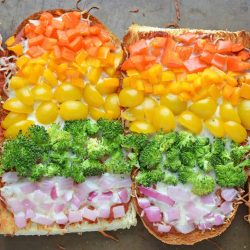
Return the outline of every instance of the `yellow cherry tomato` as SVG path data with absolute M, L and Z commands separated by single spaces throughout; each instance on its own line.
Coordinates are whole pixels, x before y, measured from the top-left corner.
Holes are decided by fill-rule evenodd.
M 178 115 L 185 110 L 186 110 L 187 106 L 187 103 L 185 101 L 181 100 L 179 96 L 170 93 L 162 96 L 161 96 L 160 100 L 160 104 L 166 106 L 176 115 Z
M 25 120 L 27 118 L 27 114 L 23 114 L 11 112 L 8 113 L 8 114 L 1 123 L 1 126 L 5 129 L 6 129 L 15 123 L 19 122 L 20 121 Z
M 135 121 L 131 123 L 129 129 L 133 132 L 146 134 L 153 133 L 156 131 L 154 127 L 150 123 L 141 121 Z
M 131 121 L 136 121 L 134 120 L 140 121 L 144 121 L 144 113 L 143 109 L 141 105 L 138 106 L 133 108 L 128 108 L 121 113 L 121 117 L 126 120 Z
M 13 76 L 10 80 L 9 85 L 11 89 L 17 89 L 25 86 L 29 84 L 29 81 L 27 79 L 17 76 Z
M 242 123 L 246 129 L 250 130 L 250 100 L 243 100 L 239 103 L 238 108 L 238 113 L 240 118 L 242 122 Z
M 208 120 L 205 123 L 205 124 L 207 128 L 210 132 L 210 133 L 216 137 L 223 137 L 225 135 L 225 131 L 223 121 L 220 119 L 216 118 L 212 118 Z
M 162 129 L 166 132 L 167 132 L 174 129 L 176 125 L 174 116 L 171 110 L 169 108 L 160 105 L 154 109 L 153 112 L 152 122 L 153 126 L 157 129 Z
M 228 102 L 225 102 L 221 104 L 220 109 L 220 117 L 221 117 L 223 121 L 234 121 L 238 123 L 241 123 L 241 121 L 237 111 L 232 105 L 232 104 Z
M 42 85 L 37 85 L 34 87 L 33 87 L 31 91 L 33 96 L 35 100 L 45 101 L 49 101 L 52 100 L 52 96 L 51 87 L 46 84 L 40 84 Z
M 85 104 L 79 101 L 66 101 L 60 105 L 59 115 L 65 120 L 75 120 L 84 119 L 87 117 L 88 113 L 88 106 Z
M 33 105 L 34 103 L 34 98 L 30 89 L 27 85 L 26 87 L 18 88 L 20 89 L 16 90 L 16 94 L 17 98 L 25 104 L 28 105 Z
M 13 124 L 9 127 L 7 129 L 4 133 L 4 136 L 7 138 L 13 137 L 18 136 L 16 135 L 20 132 L 18 131 L 22 131 L 22 133 L 26 133 L 29 127 L 33 125 L 34 123 L 34 121 L 28 120 L 22 120 L 20 121 L 19 121 Z
M 241 143 L 245 141 L 247 137 L 247 132 L 245 128 L 240 124 L 234 121 L 228 121 L 224 123 L 224 125 L 225 131 L 229 138 L 230 138 L 236 142 L 239 143 Z
M 178 122 L 184 127 L 191 131 L 192 132 L 196 134 L 200 133 L 202 129 L 202 120 L 200 118 L 190 111 L 183 111 L 178 118 Z
M 90 107 L 89 108 L 89 112 L 90 116 L 95 120 L 98 120 L 102 118 L 107 118 L 107 114 L 105 112 L 102 108 Z
M 142 91 L 138 91 L 138 90 L 132 88 L 126 87 L 121 90 L 119 94 L 120 105 L 124 107 L 134 107 L 142 103 L 144 99 L 144 95 Z
M 56 119 L 58 115 L 58 108 L 56 104 L 52 102 L 44 102 L 39 105 L 36 111 L 36 117 L 38 121 L 39 122 L 43 124 L 48 124 L 53 123 Z
M 84 88 L 83 92 L 83 96 L 84 100 L 88 103 L 89 106 L 98 107 L 102 106 L 104 103 L 103 97 L 102 96 L 95 87 L 89 84 Z
M 145 98 L 142 104 L 136 107 L 142 106 L 142 111 L 143 109 L 144 115 L 146 120 L 151 121 L 153 118 L 153 113 L 154 109 L 158 104 L 155 99 L 154 99 L 150 97 L 145 97 Z
M 109 118 L 110 117 L 111 119 L 115 119 L 119 118 L 120 114 L 119 98 L 117 94 L 111 94 L 106 97 L 104 105 L 104 108 Z
M 54 98 L 59 102 L 61 102 L 73 100 L 79 100 L 82 98 L 82 94 L 80 90 L 80 89 L 73 85 L 69 83 L 62 83 L 62 84 L 58 86 L 55 90 L 54 94 Z
M 202 99 L 195 102 L 191 105 L 189 109 L 195 114 L 201 118 L 205 119 L 209 119 L 215 112 L 217 108 L 217 104 L 215 100 L 209 97 L 208 98 Z
M 10 111 L 18 113 L 23 113 L 27 114 L 32 112 L 33 111 L 33 107 L 25 104 L 18 99 L 19 98 L 14 97 L 12 98 L 7 99 L 3 105 L 3 108 Z

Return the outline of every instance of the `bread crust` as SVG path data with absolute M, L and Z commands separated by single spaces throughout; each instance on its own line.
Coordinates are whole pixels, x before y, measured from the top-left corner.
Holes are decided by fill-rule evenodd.
M 224 232 L 230 225 L 236 214 L 239 204 L 236 202 L 233 203 L 233 208 L 234 208 L 226 222 L 226 223 L 211 230 L 207 230 L 203 232 L 203 231 L 196 229 L 192 232 L 187 234 L 177 233 L 179 232 L 171 233 L 167 233 L 159 235 L 151 228 L 149 223 L 141 217 L 140 212 L 140 210 L 137 199 L 137 188 L 136 184 L 135 179 L 137 172 L 138 171 L 133 171 L 132 178 L 133 182 L 132 187 L 132 197 L 135 209 L 137 213 L 147 230 L 155 237 L 164 243 L 172 245 L 193 245 L 203 240 L 209 239 L 218 236 Z
M 125 49 L 125 51 L 128 46 L 132 44 L 138 40 L 143 38 L 148 39 L 158 36 L 166 36 L 173 35 L 173 36 L 182 34 L 186 32 L 191 32 L 191 33 L 208 35 L 211 40 L 215 40 L 220 39 L 230 40 L 234 43 L 242 43 L 243 47 L 250 48 L 250 32 L 246 31 L 237 31 L 235 32 L 219 30 L 211 30 L 193 29 L 181 28 L 179 29 L 161 28 L 145 26 L 140 26 L 136 24 L 134 24 L 129 27 L 127 32 L 123 39 L 123 46 Z

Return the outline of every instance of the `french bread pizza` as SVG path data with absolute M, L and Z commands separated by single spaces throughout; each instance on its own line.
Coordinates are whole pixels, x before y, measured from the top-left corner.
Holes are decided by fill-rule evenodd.
M 235 32 L 185 29 L 168 29 L 131 25 L 123 40 L 123 46 L 126 58 L 121 66 L 124 74 L 120 103 L 125 108 L 121 115 L 130 131 L 138 133 L 155 134 L 138 154 L 140 168 L 133 171 L 133 199 L 137 212 L 148 231 L 164 243 L 176 245 L 182 244 L 189 245 L 220 235 L 229 227 L 237 211 L 238 205 L 238 198 L 247 180 L 247 169 L 249 165 L 249 138 L 247 132 L 250 128 L 249 120 L 250 110 L 250 71 L 250 33 L 245 31 Z M 137 100 L 131 97 L 137 95 Z
M 114 230 L 127 228 L 136 225 L 136 213 L 131 201 L 130 159 L 125 162 L 126 156 L 117 139 L 122 130 L 122 126 L 118 121 L 113 123 L 106 119 L 116 119 L 119 115 L 118 97 L 116 93 L 119 86 L 120 74 L 117 69 L 122 59 L 123 54 L 120 42 L 101 22 L 87 12 L 57 9 L 35 13 L 24 20 L 18 27 L 14 35 L 5 42 L 12 59 L 11 65 L 13 69 L 1 86 L 7 96 L 3 102 L 1 116 L 2 142 L 1 179 L 0 233 L 6 235 L 45 235 L 77 232 Z M 103 118 L 98 124 L 91 121 Z

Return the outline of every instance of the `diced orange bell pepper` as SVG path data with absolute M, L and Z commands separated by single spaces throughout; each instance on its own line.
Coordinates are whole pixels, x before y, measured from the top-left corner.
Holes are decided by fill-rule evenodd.
M 183 61 L 189 59 L 190 55 L 191 56 L 193 49 L 192 47 L 184 46 L 176 46 L 176 51 L 179 55 L 180 57 Z
M 67 35 L 65 31 L 57 30 L 58 44 L 58 45 L 63 46 L 67 46 L 69 45 L 69 41 Z
M 228 56 L 224 55 L 223 55 L 216 53 L 213 58 L 211 62 L 211 64 L 222 70 L 225 70 L 227 61 L 228 60 Z
M 242 60 L 245 61 L 249 59 L 250 59 L 250 52 L 245 50 L 243 50 L 238 53 L 238 57 Z
M 131 45 L 130 45 L 128 49 L 131 56 L 135 55 L 144 54 L 147 52 L 148 48 L 147 44 L 145 39 L 140 39 L 140 40 Z
M 81 32 L 77 29 L 70 29 L 66 31 L 66 35 L 67 35 L 69 41 L 73 41 L 75 38 L 79 37 L 80 33 Z
M 163 49 L 156 47 L 152 47 L 151 50 L 152 55 L 156 56 L 157 57 L 161 55 L 161 50 Z
M 236 87 L 234 87 L 230 85 L 226 84 L 223 89 L 222 92 L 222 96 L 227 99 L 229 99 L 233 93 L 235 88 Z
M 245 83 L 242 83 L 242 85 L 240 89 L 240 96 L 247 99 L 250 99 L 250 85 Z
M 61 57 L 61 50 L 59 46 L 55 46 L 54 49 L 54 54 L 56 59 L 60 59 Z
M 40 56 L 45 53 L 45 51 L 42 47 L 38 46 L 32 46 L 34 47 L 30 47 L 27 52 L 27 53 L 29 56 L 34 58 Z
M 39 35 L 33 38 L 29 39 L 28 38 L 28 43 L 29 47 L 40 45 L 43 43 L 45 37 L 43 35 Z
M 246 71 L 250 69 L 250 63 L 246 62 L 243 62 L 239 59 L 241 58 L 231 56 L 229 58 L 228 56 L 227 65 L 227 70 L 229 71 L 238 72 L 242 72 Z
M 46 22 L 46 24 L 52 23 L 51 22 L 53 18 L 53 15 L 51 13 L 47 12 L 43 12 L 40 16 L 40 18 L 39 18 L 41 22 Z
M 95 25 L 94 26 L 90 26 L 89 29 L 90 34 L 95 35 L 99 35 L 101 31 L 101 28 L 99 26 Z
M 127 70 L 134 69 L 135 69 L 135 67 L 134 62 L 133 64 L 130 58 L 126 59 L 128 60 L 125 60 L 121 66 L 121 69 L 125 71 Z
M 79 32 L 81 35 L 86 36 L 90 34 L 89 30 L 89 26 L 87 22 L 80 22 L 76 27 L 76 28 Z
M 196 34 L 189 32 L 176 36 L 176 38 L 177 40 L 183 43 L 189 44 L 193 42 L 194 42 L 194 41 L 198 36 Z
M 50 37 L 52 37 L 54 35 L 55 29 L 52 25 L 49 25 L 46 27 L 45 36 Z
M 78 51 L 82 48 L 83 44 L 82 41 L 82 37 L 79 36 L 77 37 L 71 42 L 70 41 L 69 47 L 74 51 Z
M 46 50 L 53 50 L 54 48 L 57 44 L 57 40 L 53 38 L 51 38 L 45 37 L 41 45 L 42 48 Z
M 201 71 L 206 68 L 207 68 L 208 65 L 200 60 L 199 57 L 194 57 L 189 59 L 184 62 L 184 65 L 189 72 L 193 73 Z
M 61 57 L 67 60 L 72 61 L 74 60 L 75 56 L 75 52 L 65 47 L 63 47 L 61 51 Z
M 154 37 L 150 43 L 151 46 L 155 48 L 164 48 L 166 44 L 167 38 L 165 37 L 155 37 L 155 39 Z
M 178 53 L 167 49 L 166 48 L 162 56 L 161 61 L 163 65 L 169 68 L 179 68 L 183 66 L 183 62 L 180 58 Z
M 98 36 L 103 43 L 109 42 L 111 39 L 110 35 L 108 34 L 109 33 L 104 30 L 101 30 L 101 31 Z
M 62 19 L 64 23 L 65 28 L 70 29 L 68 28 L 72 28 L 76 27 L 79 24 L 81 16 L 81 13 L 76 11 L 71 12 L 65 13 L 62 17 Z
M 140 71 L 143 71 L 145 67 L 145 57 L 141 55 L 134 55 L 136 56 L 131 56 L 130 59 L 131 61 L 134 65 L 134 69 L 136 69 Z
M 230 40 L 222 41 L 224 40 L 219 40 L 216 45 L 217 48 L 217 52 L 220 53 L 230 53 L 232 50 L 232 42 Z
M 60 21 L 61 20 L 52 19 L 51 26 L 56 30 L 63 30 L 64 28 L 64 22 Z
M 214 55 L 211 53 L 207 51 L 202 51 L 201 55 L 200 56 L 200 60 L 201 60 L 206 63 L 210 64 L 212 60 Z
M 232 52 L 238 52 L 244 49 L 244 46 L 241 44 L 233 44 L 232 47 Z
M 96 57 L 96 56 L 98 52 L 98 47 L 90 47 L 86 49 L 87 52 L 90 56 L 95 57 Z
M 217 52 L 216 45 L 211 43 L 206 43 L 204 47 L 204 50 L 209 52 L 212 53 L 216 53 Z
M 110 51 L 110 48 L 102 46 L 98 48 L 98 50 L 97 57 L 101 59 L 106 59 L 107 58 Z

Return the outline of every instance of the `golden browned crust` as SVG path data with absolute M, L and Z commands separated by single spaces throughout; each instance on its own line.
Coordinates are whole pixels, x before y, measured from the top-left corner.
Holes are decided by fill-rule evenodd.
M 179 35 L 186 32 L 191 32 L 191 33 L 208 35 L 209 36 L 211 40 L 221 39 L 230 40 L 234 43 L 242 43 L 246 48 L 250 48 L 250 32 L 244 31 L 240 31 L 234 32 L 218 30 L 211 30 L 193 29 L 189 29 L 183 28 L 179 29 L 159 28 L 153 27 L 141 26 L 134 24 L 129 27 L 128 30 L 127 34 L 124 36 L 123 41 L 123 47 L 126 49 L 131 44 L 132 44 L 138 40 L 144 38 L 152 38 L 158 36 Z
M 17 28 L 14 34 L 15 38 L 20 32 L 22 36 L 23 29 L 28 22 L 29 24 L 29 20 L 35 20 L 39 19 L 41 14 L 45 12 L 51 13 L 54 17 L 56 17 L 60 16 L 65 13 L 75 11 L 81 12 L 80 11 L 73 9 L 67 9 L 69 10 L 61 9 L 54 9 L 50 10 L 46 10 L 34 13 L 22 21 Z M 121 43 L 119 39 L 100 21 L 97 18 L 90 14 L 84 11 L 82 13 L 82 17 L 88 19 L 94 23 L 92 24 L 97 24 L 99 25 L 110 33 L 110 35 L 115 43 L 116 45 L 120 45 Z
M 235 202 L 233 205 L 234 209 L 225 224 L 222 225 L 211 230 L 203 232 L 202 231 L 197 229 L 190 233 L 186 234 L 178 233 L 179 232 L 172 233 L 168 233 L 161 235 L 158 234 L 151 228 L 149 223 L 140 216 L 140 209 L 137 200 L 137 190 L 135 180 L 136 172 L 133 172 L 133 176 L 132 181 L 133 179 L 132 190 L 132 194 L 134 206 L 138 215 L 139 215 L 144 225 L 149 232 L 150 233 L 155 237 L 164 243 L 174 245 L 192 245 L 201 241 L 204 240 L 218 236 L 224 232 L 230 225 L 236 214 L 239 204 Z

